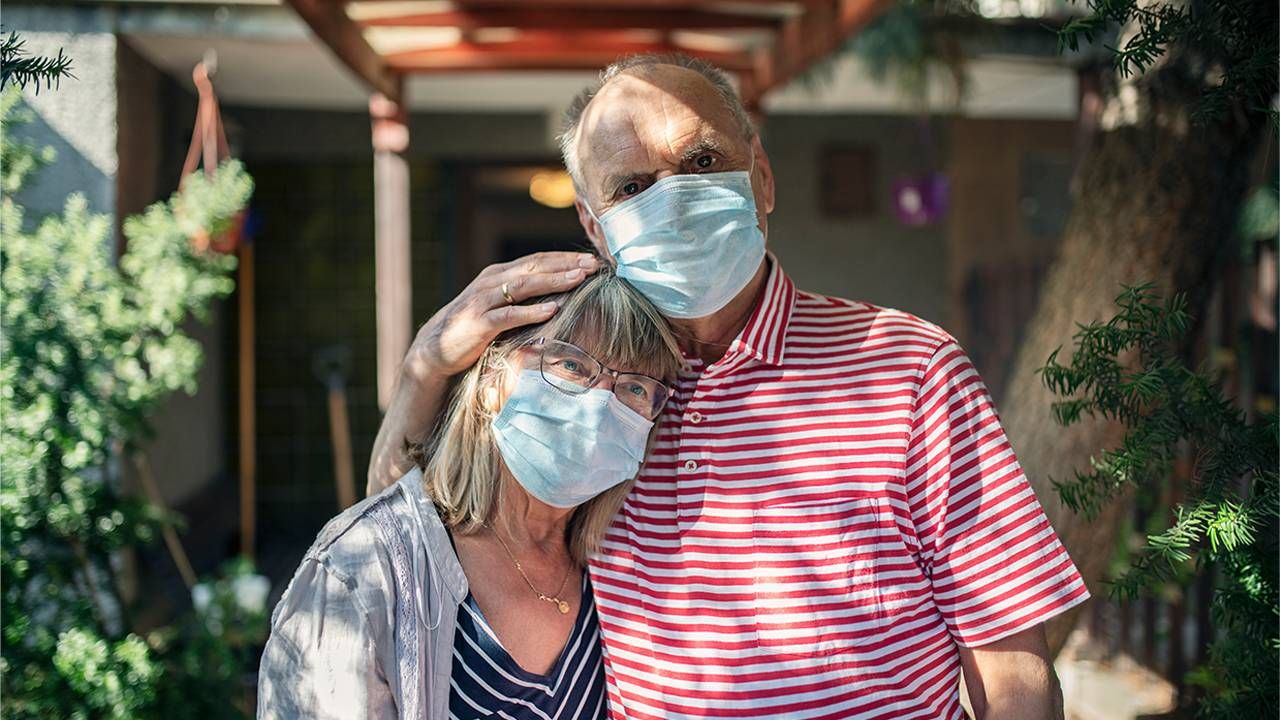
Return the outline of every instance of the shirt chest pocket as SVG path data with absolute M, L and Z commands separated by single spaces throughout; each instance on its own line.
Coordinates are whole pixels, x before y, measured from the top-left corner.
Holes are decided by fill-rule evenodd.
M 753 586 L 755 598 L 754 621 L 758 645 L 781 655 L 822 656 L 846 652 L 918 596 L 926 583 L 895 521 L 893 510 L 885 497 L 870 495 L 831 500 L 770 503 L 754 508 L 752 527 Z

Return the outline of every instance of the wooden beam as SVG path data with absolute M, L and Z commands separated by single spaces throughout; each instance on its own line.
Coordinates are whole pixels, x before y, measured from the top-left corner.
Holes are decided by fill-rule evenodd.
M 837 51 L 846 39 L 863 28 L 891 4 L 892 0 L 828 0 L 827 2 L 810 4 L 804 13 L 793 17 L 784 22 L 772 50 L 755 57 L 754 79 L 750 96 L 744 93 L 743 102 L 748 108 L 759 107 L 763 98 L 769 91 L 786 83 L 810 68 L 813 64 Z
M 375 249 L 375 284 L 377 392 L 379 407 L 385 411 L 389 404 L 399 375 L 399 371 L 412 339 L 412 292 L 410 268 L 410 195 L 408 162 L 405 154 L 409 141 L 408 117 L 403 102 L 394 102 L 384 95 L 374 94 L 369 102 L 374 156 Z M 397 88 L 396 96 L 403 99 L 402 88 Z
M 454 0 L 453 5 L 463 8 L 474 8 L 519 5 L 525 5 L 546 8 L 648 9 L 660 8 L 667 9 L 707 8 L 723 5 L 735 5 L 762 8 L 785 13 L 796 7 L 806 7 L 828 3 L 832 0 L 529 0 L 525 2 L 509 0 Z M 359 0 L 363 2 L 394 1 L 400 0 Z
M 454 27 L 464 30 L 501 27 L 537 30 L 597 30 L 620 29 L 689 30 L 702 29 L 772 29 L 778 26 L 780 20 L 757 14 L 740 14 L 691 10 L 665 10 L 649 8 L 607 10 L 598 7 L 531 9 L 523 7 L 482 7 L 369 18 L 356 21 L 360 27 Z
M 238 412 L 239 420 L 238 427 L 241 553 L 246 558 L 253 559 L 255 554 L 256 534 L 256 385 L 255 277 L 254 245 L 249 241 L 240 246 L 237 283 L 238 301 Z
M 388 55 L 386 61 L 392 70 L 405 73 L 449 72 L 487 70 L 597 70 L 626 55 L 645 53 L 664 53 L 679 52 L 704 59 L 726 70 L 733 71 L 751 70 L 754 61 L 749 54 L 699 50 L 661 42 L 645 42 L 603 39 L 594 34 L 588 37 L 564 34 L 557 37 L 537 37 L 497 43 L 462 42 L 451 46 L 403 51 Z
M 316 0 L 285 0 L 311 29 L 314 34 L 350 69 L 372 89 L 394 102 L 400 102 L 400 83 L 381 57 L 366 41 L 359 27 L 348 17 L 342 4 Z

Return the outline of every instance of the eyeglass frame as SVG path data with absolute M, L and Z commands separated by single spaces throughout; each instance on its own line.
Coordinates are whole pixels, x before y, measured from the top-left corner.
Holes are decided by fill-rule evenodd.
M 538 347 L 538 369 L 543 381 L 558 391 L 570 396 L 576 396 L 584 394 L 596 386 L 601 376 L 608 374 L 612 376 L 615 386 L 620 376 L 627 375 L 644 378 L 654 382 L 665 391 L 665 396 L 660 404 L 655 405 L 652 416 L 645 416 L 637 411 L 637 414 L 652 422 L 658 418 L 673 394 L 673 388 L 658 378 L 642 373 L 616 370 L 607 366 L 592 354 L 574 343 L 554 338 L 541 337 L 530 341 L 521 347 L 528 348 Z M 547 378 L 545 368 L 545 352 L 548 340 L 566 345 L 578 351 L 598 365 L 600 370 L 593 375 L 588 385 L 582 387 L 581 392 L 573 392 L 558 385 Z M 620 398 L 617 399 L 633 411 L 635 411 Z M 612 393 L 617 397 L 615 389 Z

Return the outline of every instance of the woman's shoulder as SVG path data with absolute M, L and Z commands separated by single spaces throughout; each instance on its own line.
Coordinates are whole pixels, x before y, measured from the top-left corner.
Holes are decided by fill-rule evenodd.
M 405 475 L 396 483 L 348 508 L 330 520 L 321 530 L 306 555 L 307 559 L 322 560 L 328 564 L 367 563 L 371 553 L 380 554 L 395 550 L 396 546 L 415 546 L 414 538 L 438 529 L 443 532 L 443 526 L 431 503 L 422 503 L 421 472 L 415 469 Z
M 349 604 L 365 608 L 388 607 L 404 587 L 411 587 L 425 578 L 417 577 L 430 566 L 457 564 L 449 549 L 450 558 L 439 558 L 440 551 L 421 539 L 446 533 L 433 507 L 427 512 L 415 507 L 423 498 L 420 473 L 415 471 L 405 475 L 399 482 L 343 511 L 324 526 L 304 556 L 281 601 L 281 606 L 303 603 L 309 595 L 324 595 L 330 603 Z M 421 571 L 411 555 L 416 552 L 425 552 L 428 564 Z

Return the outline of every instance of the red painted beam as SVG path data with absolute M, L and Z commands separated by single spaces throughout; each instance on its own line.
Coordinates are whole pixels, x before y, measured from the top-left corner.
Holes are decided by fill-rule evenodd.
M 346 14 L 342 5 L 320 0 L 284 0 L 307 24 L 318 38 L 349 68 L 370 87 L 395 102 L 399 101 L 401 84 L 396 74 L 387 65 L 384 60 L 366 41 L 360 29 Z
M 740 14 L 691 10 L 665 10 L 649 8 L 609 10 L 596 7 L 541 9 L 524 7 L 479 7 L 473 8 L 369 18 L 357 21 L 361 27 L 454 27 L 464 30 L 500 27 L 536 30 L 567 30 L 650 29 L 666 31 L 688 29 L 775 29 L 779 23 L 777 19 L 756 14 Z
M 445 47 L 403 51 L 388 55 L 386 60 L 391 70 L 408 73 L 450 72 L 478 70 L 599 70 L 621 57 L 632 54 L 680 52 L 703 59 L 727 70 L 742 71 L 752 69 L 752 57 L 743 53 L 713 52 L 693 49 L 660 42 L 611 41 L 579 36 L 559 36 L 555 37 L 536 37 L 496 43 L 464 42 Z
M 511 0 L 454 0 L 455 5 L 464 8 L 471 8 L 519 5 L 538 8 L 565 8 L 569 7 L 588 8 L 629 9 L 661 8 L 665 9 L 678 8 L 699 8 L 708 9 L 718 6 L 732 4 L 770 9 L 785 13 L 796 7 L 806 7 L 830 3 L 832 0 L 530 0 L 515 3 Z
M 759 53 L 754 57 L 753 80 L 750 84 L 750 93 L 743 93 L 743 102 L 749 109 L 758 110 L 762 99 L 769 91 L 786 83 L 810 68 L 813 64 L 837 51 L 846 39 L 862 29 L 891 4 L 892 0 L 828 0 L 827 2 L 811 4 L 804 13 L 789 18 L 782 26 L 771 50 Z

